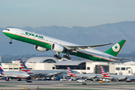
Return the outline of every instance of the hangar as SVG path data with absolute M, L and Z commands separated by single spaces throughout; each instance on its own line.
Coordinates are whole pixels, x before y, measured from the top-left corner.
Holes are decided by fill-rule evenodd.
M 55 65 L 54 65 L 58 60 L 52 57 L 33 57 L 29 59 L 28 59 L 25 64 L 29 69 L 36 70 L 51 70 L 55 69 Z
M 52 57 L 33 57 L 29 59 L 25 62 L 28 63 L 56 63 L 58 60 Z
M 56 67 L 56 69 L 67 69 L 67 67 L 70 67 L 72 69 L 85 70 L 86 68 L 86 61 L 60 61 L 62 62 L 58 62 L 54 64 Z

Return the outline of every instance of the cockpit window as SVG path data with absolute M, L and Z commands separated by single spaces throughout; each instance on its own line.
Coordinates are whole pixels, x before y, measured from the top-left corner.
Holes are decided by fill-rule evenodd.
M 5 29 L 8 31 L 10 31 L 10 29 Z

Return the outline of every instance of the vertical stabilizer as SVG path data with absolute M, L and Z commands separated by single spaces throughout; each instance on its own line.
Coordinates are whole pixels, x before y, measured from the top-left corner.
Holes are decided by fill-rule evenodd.
M 71 76 L 69 77 L 76 77 L 77 75 L 72 71 L 70 67 L 67 67 L 69 75 Z
M 19 58 L 21 69 L 21 71 L 28 72 L 30 73 L 28 74 L 34 74 L 30 71 L 32 70 L 30 70 L 25 66 L 24 62 L 20 59 Z
M 4 71 L 1 64 L 0 62 L 0 71 L 1 75 L 6 75 L 3 73 Z
M 100 66 L 103 77 L 111 77 L 106 71 L 103 66 Z
M 126 41 L 127 40 L 122 39 L 124 40 L 121 40 L 121 41 L 117 43 L 105 52 L 106 53 L 117 57 L 117 56 L 121 50 L 124 45 Z

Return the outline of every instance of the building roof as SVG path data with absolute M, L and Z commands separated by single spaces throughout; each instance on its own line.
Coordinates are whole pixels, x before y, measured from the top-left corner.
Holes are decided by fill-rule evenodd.
M 33 57 L 29 59 L 25 62 L 28 63 L 44 63 L 46 60 L 47 62 L 46 63 L 48 62 L 49 64 L 50 62 L 49 63 L 48 60 L 53 60 L 51 61 L 57 62 L 57 59 L 56 59 L 52 57 Z
M 128 61 L 130 62 L 126 62 L 123 64 L 135 64 L 135 62 L 133 61 Z
M 63 65 L 68 65 L 73 66 L 71 65 L 76 66 L 77 66 L 82 63 L 87 62 L 85 61 L 60 61 L 54 64 L 55 65 L 60 65 L 65 66 Z

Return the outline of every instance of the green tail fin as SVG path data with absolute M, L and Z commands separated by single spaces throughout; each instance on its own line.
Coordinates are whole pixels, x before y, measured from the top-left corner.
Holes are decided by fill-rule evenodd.
M 117 43 L 109 49 L 106 51 L 104 52 L 106 53 L 117 57 L 117 56 L 121 50 L 124 45 L 126 41 L 127 40 L 122 39 L 124 40 L 121 40 L 121 41 Z

